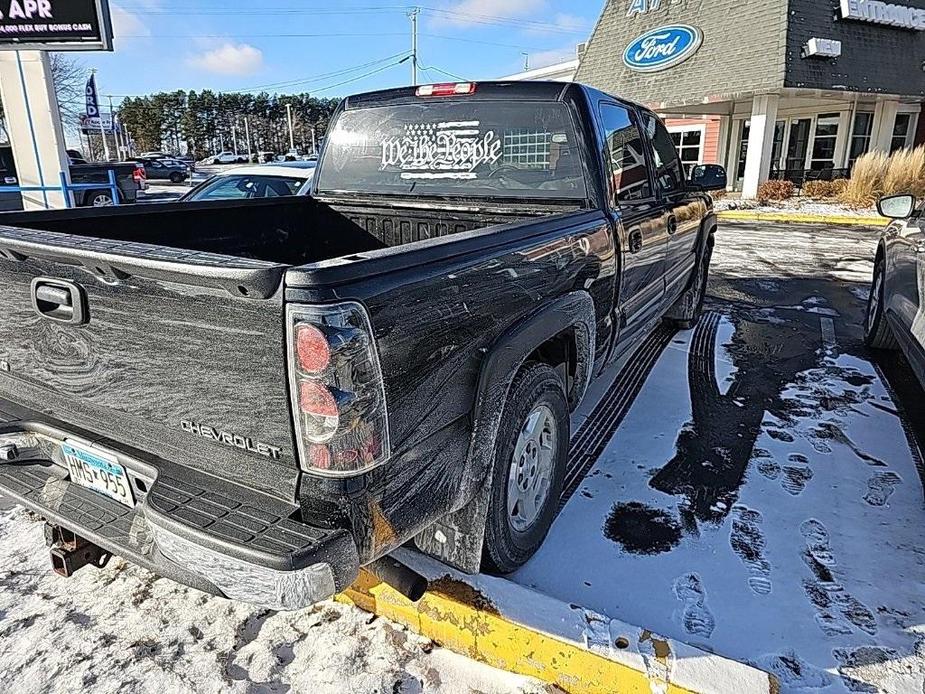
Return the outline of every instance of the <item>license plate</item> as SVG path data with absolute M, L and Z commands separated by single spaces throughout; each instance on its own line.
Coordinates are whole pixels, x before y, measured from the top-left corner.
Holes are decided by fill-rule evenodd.
M 92 490 L 117 501 L 129 507 L 134 507 L 135 502 L 132 493 L 128 476 L 124 467 L 111 456 L 95 451 L 88 450 L 74 443 L 67 442 L 60 445 L 73 483 Z

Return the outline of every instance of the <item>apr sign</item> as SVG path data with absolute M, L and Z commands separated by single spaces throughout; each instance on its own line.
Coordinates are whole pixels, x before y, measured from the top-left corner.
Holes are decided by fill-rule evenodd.
M 651 30 L 633 40 L 626 48 L 623 55 L 623 63 L 632 70 L 640 72 L 654 72 L 671 68 L 692 56 L 699 48 L 702 42 L 702 32 L 697 28 L 686 25 L 668 25 Z
M 112 50 L 112 34 L 108 0 L 0 0 L 0 50 L 36 49 L 41 50 Z

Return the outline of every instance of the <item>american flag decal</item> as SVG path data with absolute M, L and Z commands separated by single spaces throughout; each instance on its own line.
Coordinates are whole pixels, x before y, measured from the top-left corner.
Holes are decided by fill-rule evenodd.
M 477 167 L 493 163 L 501 158 L 503 149 L 502 143 L 493 130 L 482 132 L 479 121 L 449 121 L 436 123 L 414 123 L 404 125 L 404 137 L 391 138 L 382 142 L 382 161 L 381 170 L 398 167 L 402 179 L 474 179 L 478 177 Z

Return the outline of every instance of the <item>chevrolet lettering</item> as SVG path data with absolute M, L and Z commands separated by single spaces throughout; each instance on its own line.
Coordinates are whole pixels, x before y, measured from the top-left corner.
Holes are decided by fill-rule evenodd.
M 623 63 L 632 70 L 639 72 L 654 72 L 668 69 L 690 58 L 699 48 L 702 42 L 702 33 L 698 28 L 686 25 L 669 25 L 654 29 L 634 39 L 626 48 L 623 55 Z
M 181 427 L 184 431 L 222 444 L 251 452 L 277 460 L 281 458 L 281 449 L 252 439 L 252 438 L 224 431 L 187 420 L 182 420 Z

